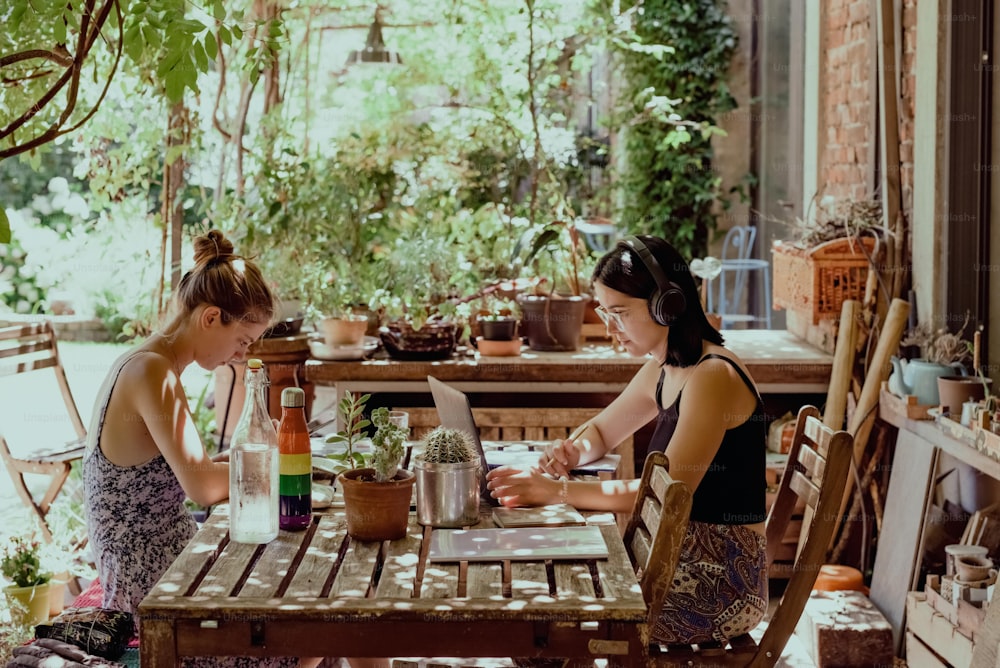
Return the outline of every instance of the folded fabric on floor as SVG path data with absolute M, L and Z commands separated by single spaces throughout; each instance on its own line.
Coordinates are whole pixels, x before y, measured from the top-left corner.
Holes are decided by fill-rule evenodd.
M 50 621 L 35 626 L 35 638 L 48 638 L 72 644 L 89 653 L 109 659 L 117 659 L 123 654 L 133 634 L 133 617 L 131 613 L 94 607 L 69 608 Z
M 18 668 L 26 666 L 36 668 L 125 668 L 122 664 L 89 654 L 74 645 L 47 638 L 35 639 L 31 644 L 15 648 L 13 652 L 13 657 L 7 664 L 7 668 Z

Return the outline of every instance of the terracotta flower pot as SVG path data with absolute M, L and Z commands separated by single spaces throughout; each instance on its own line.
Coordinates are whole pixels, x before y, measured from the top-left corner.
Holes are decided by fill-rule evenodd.
M 983 381 L 975 376 L 938 376 L 937 381 L 939 400 L 940 406 L 947 406 L 950 413 L 955 416 L 962 414 L 962 405 L 969 400 L 980 401 L 986 397 Z M 991 386 L 991 379 L 986 379 L 986 387 Z
M 331 347 L 339 345 L 359 345 L 363 340 L 369 323 L 367 315 L 348 315 L 337 318 L 324 318 L 320 323 L 326 345 Z
M 337 484 L 343 489 L 348 534 L 357 540 L 368 541 L 396 540 L 405 537 L 407 529 L 415 476 L 411 471 L 399 470 L 394 479 L 386 482 L 376 482 L 374 468 L 351 469 L 339 475 Z

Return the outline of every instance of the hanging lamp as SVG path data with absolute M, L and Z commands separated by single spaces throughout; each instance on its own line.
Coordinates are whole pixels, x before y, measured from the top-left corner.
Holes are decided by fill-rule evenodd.
M 376 10 L 373 22 L 370 26 L 364 49 L 353 50 L 347 60 L 347 66 L 362 63 L 397 64 L 403 64 L 398 52 L 387 49 L 382 34 L 382 25 L 378 10 Z

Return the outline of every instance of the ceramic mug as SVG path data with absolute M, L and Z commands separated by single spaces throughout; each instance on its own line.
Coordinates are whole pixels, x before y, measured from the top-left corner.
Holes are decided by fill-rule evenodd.
M 955 562 L 955 568 L 959 580 L 966 583 L 978 582 L 987 579 L 993 566 L 993 562 L 989 557 L 977 555 L 967 555 L 956 555 Z
M 950 576 L 955 576 L 955 561 L 958 556 L 969 555 L 986 557 L 988 553 L 988 548 L 984 546 L 968 544 L 953 544 L 945 546 L 946 558 L 946 574 Z

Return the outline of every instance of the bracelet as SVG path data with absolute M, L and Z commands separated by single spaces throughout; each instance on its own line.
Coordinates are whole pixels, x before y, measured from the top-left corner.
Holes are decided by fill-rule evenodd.
M 559 501 L 563 504 L 568 504 L 568 478 L 563 476 L 560 480 L 561 484 Z

